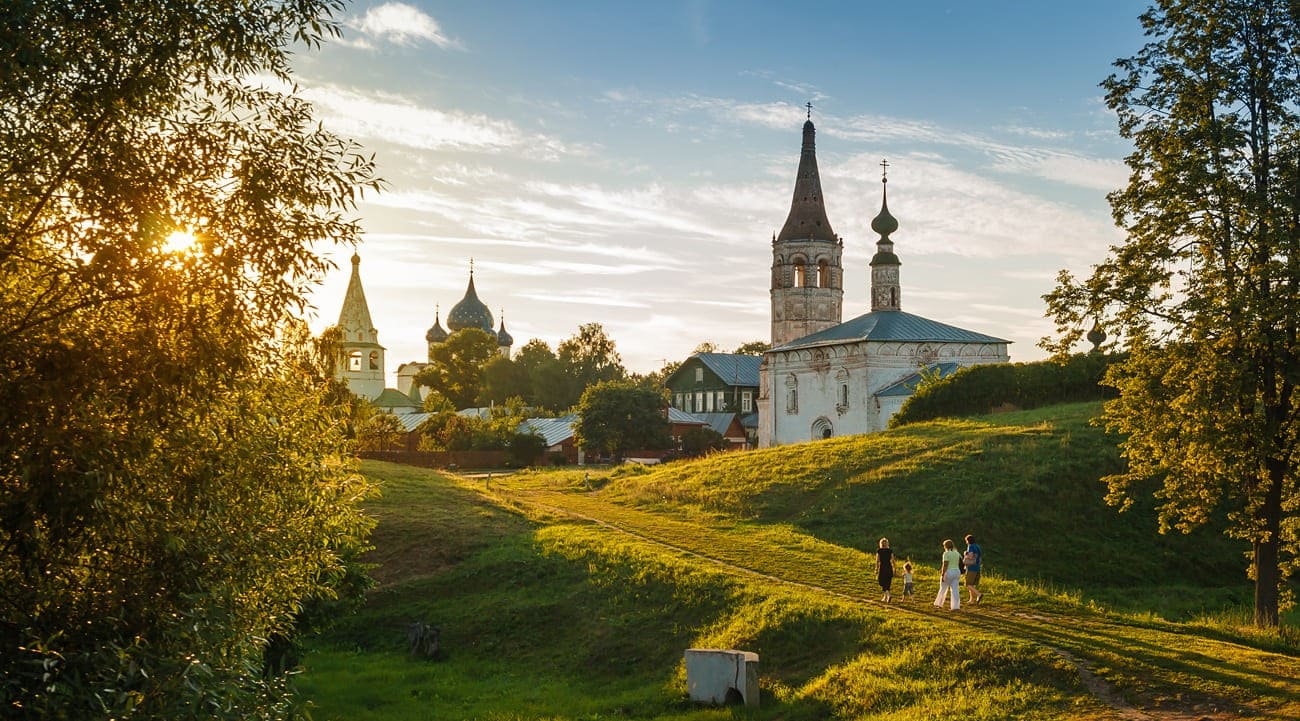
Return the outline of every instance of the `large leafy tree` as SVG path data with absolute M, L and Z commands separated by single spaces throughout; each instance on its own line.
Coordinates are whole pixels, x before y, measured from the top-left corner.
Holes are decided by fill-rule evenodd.
M 587 388 L 600 382 L 620 380 L 626 377 L 626 372 L 613 340 L 599 323 L 588 323 L 580 326 L 576 335 L 561 342 L 557 347 L 557 358 L 567 374 L 573 381 L 576 392 L 574 400 Z
M 484 365 L 478 401 L 480 405 L 497 404 L 503 403 L 512 398 L 527 399 L 533 395 L 532 385 L 528 370 L 516 361 L 499 355 Z
M 311 120 L 310 106 L 290 92 L 289 47 L 313 45 L 336 31 L 333 1 L 201 0 L 186 3 L 25 1 L 0 4 L 0 242 L 0 561 L 0 694 L 6 718 L 259 718 L 285 715 L 288 697 L 278 676 L 262 674 L 263 639 L 289 634 L 304 603 L 332 595 L 367 528 L 357 504 L 366 487 L 344 456 L 347 413 L 331 402 L 337 391 L 293 317 L 304 308 L 306 289 L 329 268 L 316 246 L 357 240 L 358 229 L 349 217 L 358 192 L 376 185 L 370 160 Z
M 1106 404 L 1104 418 L 1109 427 L 1123 433 L 1127 472 L 1107 478 L 1113 503 L 1125 504 L 1151 479 L 1158 481 L 1162 529 L 1190 530 L 1227 510 L 1231 534 L 1250 541 L 1256 623 L 1264 627 L 1278 624 L 1280 585 L 1294 567 L 1297 538 L 1297 442 L 1300 438 L 1296 385 L 1300 380 L 1300 166 L 1300 23 L 1293 3 L 1277 0 L 1162 0 L 1140 17 L 1149 40 L 1137 55 L 1116 62 L 1118 71 L 1103 83 L 1123 135 L 1134 142 L 1129 185 L 1109 196 L 1116 219 L 1128 236 L 1082 281 L 1062 272 L 1057 289 L 1046 297 L 1060 333 L 1048 346 L 1064 353 L 1097 318 L 1107 330 L 1118 331 L 1131 355 L 1108 372 L 1107 382 L 1120 390 L 1119 398 Z
M 478 328 L 466 328 L 452 334 L 448 339 L 430 350 L 430 364 L 418 373 L 415 380 L 422 385 L 428 387 L 448 400 L 458 409 L 473 407 L 480 395 L 485 368 L 499 356 L 496 336 Z
M 588 451 L 598 451 L 610 453 L 616 461 L 620 461 L 629 449 L 661 449 L 669 447 L 671 440 L 666 412 L 667 404 L 662 392 L 635 386 L 625 381 L 605 381 L 587 388 L 580 400 L 577 410 L 579 417 L 575 425 L 575 443 Z

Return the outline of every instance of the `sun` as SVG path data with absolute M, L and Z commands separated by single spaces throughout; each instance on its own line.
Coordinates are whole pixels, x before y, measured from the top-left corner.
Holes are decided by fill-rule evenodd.
M 186 230 L 176 230 L 169 234 L 164 243 L 163 249 L 168 252 L 172 252 L 179 253 L 188 251 L 192 249 L 196 240 L 194 234 Z

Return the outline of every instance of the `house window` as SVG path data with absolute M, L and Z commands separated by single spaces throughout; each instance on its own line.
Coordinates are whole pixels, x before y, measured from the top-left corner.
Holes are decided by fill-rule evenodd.
M 753 409 L 753 404 L 752 391 L 743 391 L 741 395 L 741 405 L 743 413 L 750 413 Z
M 695 382 L 703 382 L 703 368 L 698 366 L 695 370 Z
M 694 406 L 691 412 L 703 412 L 704 405 L 703 394 L 702 392 L 696 392 L 694 395 Z
M 714 412 L 714 397 L 712 393 L 705 392 L 705 400 L 707 412 Z
M 717 391 L 716 396 L 716 406 L 718 411 L 723 411 L 726 407 L 726 395 L 725 391 Z
M 680 410 L 684 410 L 683 405 L 683 394 L 679 392 L 675 394 L 675 401 L 674 406 Z

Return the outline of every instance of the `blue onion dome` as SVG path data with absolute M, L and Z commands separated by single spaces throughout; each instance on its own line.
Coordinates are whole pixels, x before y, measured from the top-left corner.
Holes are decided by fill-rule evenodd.
M 442 343 L 448 338 L 449 334 L 444 330 L 440 324 L 439 311 L 435 310 L 435 324 L 426 331 L 426 341 L 430 343 Z
M 511 347 L 513 344 L 513 338 L 506 330 L 504 319 L 504 312 L 502 311 L 501 315 L 502 315 L 499 332 L 497 332 L 498 344 L 501 347 Z
M 898 221 L 890 214 L 887 204 L 887 181 L 882 180 L 882 206 L 880 211 L 876 217 L 871 221 L 871 229 L 883 237 L 887 237 L 898 229 Z
M 495 334 L 493 317 L 486 305 L 479 300 L 475 288 L 472 269 L 466 295 L 451 310 L 448 317 L 448 329 L 452 333 L 468 328 L 479 328 L 491 334 Z

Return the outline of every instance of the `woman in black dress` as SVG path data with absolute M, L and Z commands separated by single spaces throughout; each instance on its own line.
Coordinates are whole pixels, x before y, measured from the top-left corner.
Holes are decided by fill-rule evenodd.
M 877 579 L 883 591 L 882 602 L 891 602 L 891 588 L 894 575 L 894 562 L 888 538 L 881 538 L 877 552 L 876 565 Z

